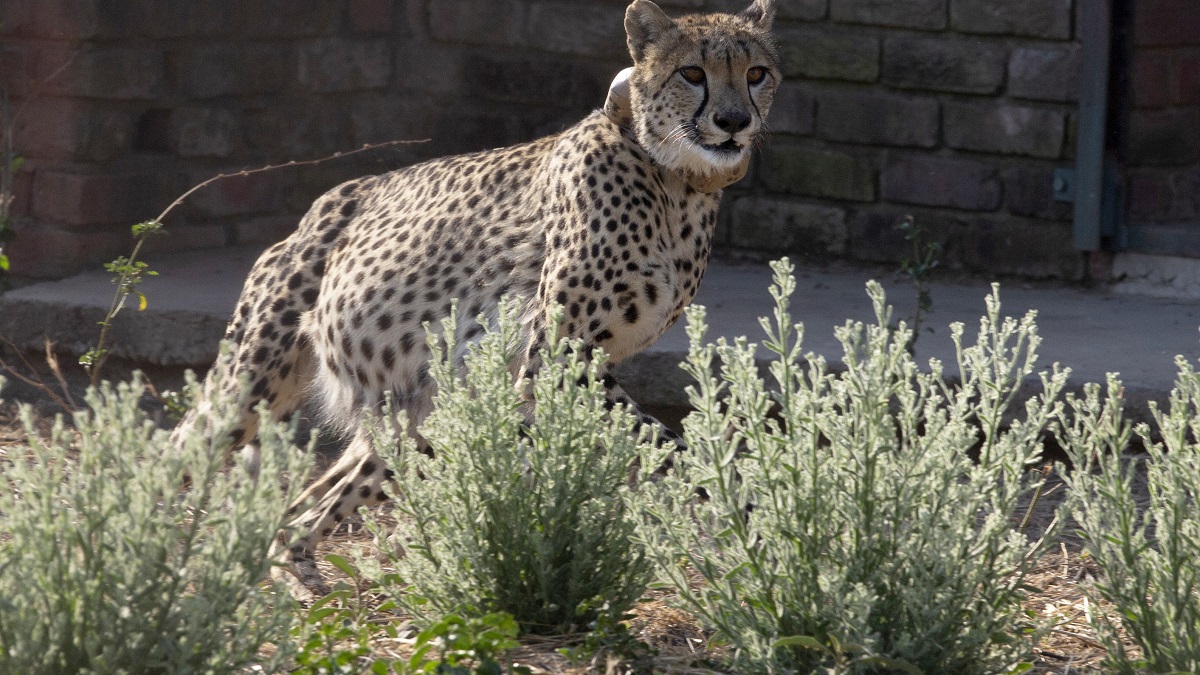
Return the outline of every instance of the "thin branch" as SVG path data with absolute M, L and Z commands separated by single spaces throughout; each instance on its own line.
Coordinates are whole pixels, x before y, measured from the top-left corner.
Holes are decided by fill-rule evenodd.
M 20 359 L 24 367 L 23 371 L 18 369 L 0 357 L 0 368 L 15 379 L 40 391 L 66 412 L 71 412 L 78 409 L 60 373 L 56 373 L 63 395 L 55 392 L 53 388 L 45 382 L 25 356 L 23 351 L 6 338 L 0 338 Z M 32 376 L 24 375 L 25 371 L 32 374 Z M 50 345 L 48 339 L 46 345 Z
M 421 140 L 403 140 L 391 141 L 375 144 L 366 144 L 362 147 L 354 150 L 343 152 L 336 152 L 331 155 L 315 159 L 298 161 L 294 160 L 280 164 L 268 165 L 252 169 L 248 169 L 232 173 L 223 173 L 213 176 L 194 186 L 180 196 L 174 201 L 159 215 L 153 220 L 161 222 L 176 207 L 189 196 L 204 187 L 218 180 L 231 177 L 244 176 L 284 168 L 313 165 L 334 159 L 345 157 L 372 150 L 400 145 L 427 143 L 429 139 Z
M 53 344 L 48 337 L 44 336 L 44 351 L 47 364 L 55 378 L 66 399 L 74 409 L 79 406 L 71 394 L 70 389 L 61 370 L 57 356 L 53 349 Z
M 118 277 L 118 287 L 105 318 L 101 323 L 101 330 L 96 346 L 81 358 L 93 386 L 98 384 L 102 367 L 108 356 L 105 346 L 112 321 L 132 292 L 131 278 L 135 285 L 143 272 L 137 268 L 137 258 L 148 235 L 161 230 L 162 222 L 172 210 L 197 191 L 219 180 L 226 178 L 244 176 L 285 168 L 314 165 L 327 161 L 341 158 L 372 150 L 400 145 L 423 143 L 429 139 L 418 140 L 400 140 L 374 144 L 367 144 L 360 148 L 346 152 L 337 152 L 327 156 L 309 160 L 298 161 L 294 160 L 285 163 L 265 166 L 231 173 L 218 174 L 192 187 L 177 198 L 161 213 L 149 222 L 157 227 L 139 233 L 136 226 L 137 241 L 129 257 L 121 262 L 121 267 L 133 272 L 120 271 Z

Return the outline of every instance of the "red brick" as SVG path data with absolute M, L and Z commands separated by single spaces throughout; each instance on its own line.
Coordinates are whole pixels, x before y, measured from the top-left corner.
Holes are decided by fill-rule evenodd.
M 241 175 L 235 175 L 219 179 L 201 188 L 190 197 L 190 205 L 201 212 L 202 216 L 215 217 L 273 212 L 280 209 L 284 202 L 284 186 L 288 179 L 277 171 L 271 171 Z
M 148 30 L 153 37 L 167 38 L 228 36 L 235 32 L 239 24 L 239 18 L 235 10 L 238 3 L 226 2 L 181 2 L 169 0 L 158 0 L 150 2 L 147 8 L 147 20 Z
M 33 171 L 21 171 L 13 175 L 13 201 L 10 211 L 12 215 L 17 216 L 27 215 L 31 212 L 32 192 L 32 188 L 35 175 Z
M 198 47 L 184 51 L 174 57 L 181 93 L 193 98 L 205 98 L 278 93 L 286 88 L 294 73 L 295 57 L 288 43 L 246 44 L 202 44 Z
M 350 118 L 353 147 L 360 147 L 364 145 L 404 139 L 417 140 L 430 137 L 439 123 L 438 116 L 423 106 L 406 101 L 394 96 L 385 95 L 356 100 L 350 110 Z M 400 146 L 383 151 L 381 155 L 391 159 L 398 153 L 404 153 L 411 148 Z
M 40 97 L 29 102 L 14 122 L 14 144 L 29 158 L 102 162 L 111 160 L 128 152 L 132 146 L 134 123 L 132 116 L 122 111 L 112 110 L 86 102 Z
M 149 237 L 143 249 L 146 254 L 163 254 L 181 251 L 224 247 L 227 243 L 227 237 L 226 228 L 222 225 L 175 225 L 168 223 L 165 228 L 165 234 Z
M 808 26 L 778 32 L 780 47 L 780 65 L 785 77 L 812 78 L 873 82 L 878 79 L 880 71 L 880 43 L 878 38 L 862 31 L 852 29 L 839 31 L 830 30 L 828 26 L 815 27 Z
M 121 173 L 115 174 L 90 174 L 43 170 L 36 172 L 33 191 L 33 214 L 36 218 L 74 226 L 95 225 L 130 224 L 154 217 L 158 199 L 153 199 L 160 191 L 155 189 L 156 177 L 152 174 Z
M 299 62 L 298 80 L 310 87 L 312 91 L 326 93 L 382 88 L 388 84 L 391 77 L 392 53 L 389 41 L 381 38 L 353 41 L 337 38 L 331 38 L 312 42 L 301 50 Z
M 860 210 L 850 223 L 851 256 L 861 259 L 882 261 L 897 260 L 911 254 L 911 243 L 904 241 L 902 232 L 895 229 L 895 224 L 907 215 L 913 215 L 926 230 L 930 241 L 942 242 L 941 260 L 944 268 L 992 273 L 999 272 L 1034 277 L 1076 277 L 1079 258 L 1071 243 L 1070 225 L 1011 217 L 1001 218 L 990 215 L 887 209 L 882 211 Z
M 1070 36 L 1072 0 L 950 0 L 951 27 L 963 32 L 1065 39 Z
M 961 93 L 997 94 L 1004 80 L 1008 51 L 1002 43 L 975 39 L 896 36 L 886 39 L 883 48 L 882 77 L 884 84 L 894 87 L 924 89 Z
M 775 132 L 809 136 L 813 131 L 815 126 L 815 97 L 799 83 L 784 81 L 777 90 L 769 115 L 770 129 Z
M 182 157 L 227 157 L 233 153 L 236 146 L 239 129 L 236 116 L 230 110 L 219 108 L 199 107 L 195 108 L 180 108 L 170 112 L 170 132 L 169 145 Z
M 939 105 L 936 99 L 916 96 L 900 96 L 867 92 L 833 90 L 820 94 L 817 107 L 818 129 L 823 137 L 836 141 L 874 145 L 933 147 L 938 143 L 939 121 Z
M 1052 169 L 1027 166 L 1018 166 L 1007 169 L 1003 174 L 1004 184 L 1004 199 L 1007 210 L 1012 214 L 1050 220 L 1068 221 L 1072 218 L 1073 208 L 1070 203 L 1054 200 Z
M 1134 41 L 1137 46 L 1147 46 L 1200 45 L 1200 4 L 1193 0 L 1140 0 L 1136 4 L 1134 14 Z
M 5 246 L 10 261 L 12 275 L 20 277 L 45 278 L 60 278 L 77 272 L 86 267 L 96 267 L 128 249 L 130 239 L 127 230 L 75 231 L 61 228 L 51 224 L 19 221 L 14 227 L 15 238 Z
M 808 256 L 843 255 L 847 247 L 846 210 L 842 208 L 767 197 L 749 197 L 735 200 L 732 205 L 732 229 L 731 236 L 733 245 L 744 248 L 765 249 L 774 252 L 790 251 Z
M 0 26 L 0 35 L 9 36 L 26 34 L 32 28 L 34 3 L 29 0 L 0 0 L 0 17 L 4 18 Z
M 162 94 L 165 65 L 164 53 L 160 50 L 148 49 L 95 49 L 77 53 L 45 53 L 39 58 L 38 79 L 45 80 L 40 93 L 48 95 L 80 96 L 92 98 L 126 100 L 152 99 Z
M 324 156 L 349 147 L 351 142 L 345 102 L 341 104 L 331 101 L 298 99 L 293 101 L 281 101 L 275 105 L 258 110 L 246 111 L 236 132 L 247 146 L 270 158 L 304 160 Z
M 281 215 L 279 216 L 266 216 L 242 220 L 236 224 L 234 245 L 265 244 L 272 244 L 282 240 L 294 232 L 300 219 L 294 215 Z
M 524 24 L 523 45 L 554 52 L 601 58 L 620 58 L 626 51 L 625 32 L 612 7 L 605 5 L 593 6 L 573 0 L 569 2 L 535 2 L 530 5 Z
M 1132 66 L 1133 73 L 1130 78 L 1135 106 L 1142 108 L 1156 108 L 1168 105 L 1171 98 L 1171 89 L 1170 58 L 1165 54 L 1143 50 L 1136 50 Z
M 1200 167 L 1189 167 L 1173 172 L 1167 176 L 1167 185 L 1169 190 L 1165 216 L 1167 220 L 1175 222 L 1195 222 L 1200 216 Z
M 248 37 L 274 39 L 285 37 L 297 37 L 330 35 L 338 32 L 341 27 L 341 13 L 345 3 L 326 0 L 253 0 L 238 3 L 242 33 Z
M 356 32 L 371 34 L 386 34 L 391 33 L 393 12 L 393 0 L 349 0 L 349 19 L 351 29 Z
M 518 42 L 523 24 L 524 3 L 517 0 L 492 0 L 486 3 L 480 3 L 473 0 L 439 0 L 429 5 L 429 20 L 431 33 L 436 39 L 450 42 L 483 45 L 513 45 Z
M 778 17 L 786 19 L 817 20 L 824 19 L 828 12 L 828 0 L 791 0 L 777 4 Z M 693 1 L 690 6 L 695 7 L 701 6 L 702 2 Z
M 0 89 L 6 91 L 11 98 L 17 98 L 25 95 L 30 78 L 28 73 L 30 60 L 28 50 L 0 42 Z
M 489 53 L 470 54 L 464 60 L 460 87 L 465 86 L 473 95 L 494 101 L 520 105 L 539 104 L 564 106 L 593 107 L 600 105 L 614 73 L 610 72 L 603 76 L 599 72 L 587 70 L 565 59 L 549 59 L 531 54 L 511 56 L 496 50 Z M 453 131 L 453 125 L 447 124 L 448 130 Z
M 1200 54 L 1191 54 L 1187 55 L 1181 55 L 1175 59 L 1174 65 L 1175 85 L 1174 89 L 1175 101 L 1182 104 L 1200 104 Z
M 1135 166 L 1184 166 L 1200 162 L 1200 108 L 1171 108 L 1153 111 L 1135 110 L 1129 116 L 1128 161 Z
M 881 190 L 884 201 L 984 211 L 995 210 L 1000 204 L 1002 188 L 997 169 L 991 165 L 970 160 L 921 155 L 898 155 L 890 158 L 881 175 Z
M 1057 158 L 1062 154 L 1066 132 L 1066 115 L 1058 110 L 1037 107 L 984 103 L 948 101 L 944 105 L 943 131 L 946 144 L 952 148 L 981 152 L 1025 155 L 1044 158 Z
M 842 22 L 923 29 L 943 29 L 946 25 L 946 0 L 892 0 L 888 2 L 878 2 L 878 0 L 834 0 L 830 9 L 832 20 Z M 820 16 L 803 16 L 799 18 L 820 18 Z M 789 3 L 779 3 L 786 7 Z
M 1050 45 L 1042 47 L 1018 47 L 1013 49 L 1009 59 L 1008 90 L 1012 96 L 1037 100 L 1071 102 L 1078 100 L 1079 83 L 1081 68 L 1080 50 L 1077 44 L 1065 45 Z
M 118 38 L 139 34 L 145 14 L 137 2 L 122 1 L 116 2 L 100 0 L 38 0 L 34 3 L 33 33 L 40 37 L 62 40 L 81 40 Z
M 1156 176 L 1144 174 L 1134 174 L 1129 179 L 1129 212 L 1132 217 L 1144 219 L 1153 219 L 1163 212 L 1163 187 L 1161 182 Z

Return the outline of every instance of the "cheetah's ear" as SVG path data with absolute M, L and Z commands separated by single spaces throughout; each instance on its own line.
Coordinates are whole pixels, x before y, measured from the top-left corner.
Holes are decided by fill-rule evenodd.
M 674 27 L 674 23 L 655 3 L 648 0 L 634 0 L 627 9 L 625 19 L 625 26 L 628 46 L 635 63 L 640 62 L 644 56 L 648 47 L 666 32 Z
M 765 31 L 769 31 L 771 27 L 775 13 L 776 0 L 755 0 L 752 4 L 740 13 L 740 16 Z

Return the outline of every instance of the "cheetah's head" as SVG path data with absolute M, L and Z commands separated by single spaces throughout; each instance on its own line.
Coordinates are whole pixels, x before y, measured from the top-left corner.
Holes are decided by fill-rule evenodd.
M 634 0 L 627 10 L 625 20 L 628 45 L 635 64 L 630 79 L 630 102 L 635 130 L 640 143 L 659 164 L 688 175 L 707 176 L 736 169 L 747 162 L 751 148 L 760 135 L 780 77 L 777 53 L 769 33 L 775 9 L 775 0 L 756 0 L 740 14 L 692 15 L 673 20 L 650 0 Z

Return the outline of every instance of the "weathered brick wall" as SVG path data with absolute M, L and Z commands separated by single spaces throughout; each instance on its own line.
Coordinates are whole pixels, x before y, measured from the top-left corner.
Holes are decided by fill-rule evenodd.
M 586 45 L 590 31 L 610 38 L 612 30 L 597 31 L 581 16 L 572 39 L 533 50 L 552 29 L 555 5 L 374 0 L 222 0 L 199 2 L 161 0 L 0 0 L 0 82 L 14 102 L 16 147 L 26 160 L 17 180 L 17 237 L 8 248 L 15 275 L 56 277 L 108 260 L 129 247 L 129 224 L 155 216 L 183 191 L 210 176 L 268 163 L 306 160 L 393 139 L 432 139 L 424 145 L 387 148 L 311 166 L 223 180 L 199 191 L 166 219 L 170 236 L 152 241 L 158 251 L 274 241 L 286 235 L 315 196 L 349 177 L 386 171 L 427 157 L 507 144 L 556 130 L 602 102 L 609 79 L 624 64 L 619 45 L 605 44 L 605 61 Z M 613 4 L 594 14 L 620 29 L 622 6 Z
M 894 225 L 909 213 L 945 244 L 944 262 L 952 267 L 1034 275 L 1074 276 L 1079 258 L 1070 246 L 1069 206 L 1052 200 L 1052 170 L 1072 162 L 1079 57 L 1072 0 L 816 0 L 793 3 L 779 32 L 787 81 L 773 122 L 776 132 L 757 168 L 753 185 L 732 200 L 729 242 L 758 249 L 781 245 L 809 255 L 845 256 L 868 260 L 893 260 L 909 252 Z
M 1154 253 L 1179 254 L 1200 257 L 1200 4 L 1194 0 L 1138 0 L 1133 29 L 1133 56 L 1129 82 L 1132 98 L 1128 124 L 1128 137 L 1124 153 L 1128 168 L 1129 219 L 1135 246 Z
M 29 158 L 20 180 L 20 232 L 9 253 L 21 273 L 53 277 L 109 258 L 127 244 L 129 223 L 154 215 L 187 187 L 214 173 L 270 162 L 306 159 L 383 140 L 429 138 L 432 142 L 225 182 L 203 190 L 166 222 L 173 233 L 159 248 L 214 246 L 273 240 L 285 234 L 314 196 L 352 174 L 383 171 L 430 156 L 512 143 L 559 129 L 601 103 L 611 76 L 627 64 L 622 24 L 625 0 L 209 0 L 0 0 L 0 73 L 24 110 L 17 124 L 18 147 Z M 1072 164 L 1079 54 L 1076 31 L 1079 0 L 781 0 L 777 26 L 787 77 L 770 120 L 774 133 L 747 179 L 730 190 L 721 226 L 721 245 L 818 258 L 897 259 L 908 251 L 893 225 L 910 213 L 946 242 L 945 263 L 952 267 L 1043 276 L 1075 276 L 1080 258 L 1070 245 L 1070 206 L 1052 201 L 1051 171 Z M 667 0 L 667 11 L 738 9 L 748 0 Z M 31 96 L 31 90 L 67 61 L 68 65 Z

